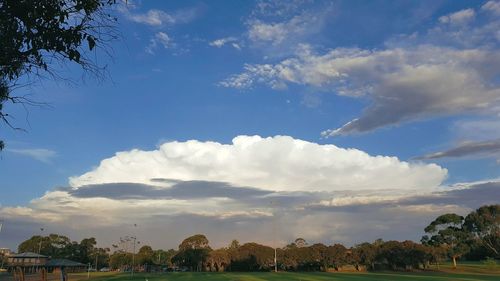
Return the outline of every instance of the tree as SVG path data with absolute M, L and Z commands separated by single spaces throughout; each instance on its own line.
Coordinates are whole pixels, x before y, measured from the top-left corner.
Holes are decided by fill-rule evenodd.
M 424 229 L 425 232 L 433 235 L 431 237 L 425 236 L 421 239 L 427 244 L 437 247 L 443 247 L 447 250 L 447 255 L 451 258 L 455 269 L 457 265 L 456 260 L 463 255 L 469 250 L 469 246 L 466 244 L 469 237 L 468 233 L 462 228 L 464 217 L 451 213 L 439 216 Z
M 235 256 L 232 257 L 231 264 L 231 269 L 238 271 L 259 271 L 268 270 L 274 266 L 274 250 L 273 248 L 255 243 L 245 243 L 238 248 Z
M 80 243 L 71 240 L 65 236 L 57 234 L 51 234 L 47 236 L 42 236 L 36 235 L 22 242 L 18 247 L 18 252 L 34 252 L 49 256 L 53 258 L 61 258 L 73 260 L 84 264 L 91 263 L 95 266 L 108 264 L 108 255 L 109 249 L 96 247 L 97 243 L 95 237 L 82 239 Z
M 154 251 L 154 263 L 158 265 L 164 265 L 171 266 L 172 264 L 171 258 L 174 256 L 175 256 L 176 252 L 174 249 L 170 249 L 166 251 L 161 249 Z
M 205 235 L 199 234 L 187 238 L 183 240 L 179 247 L 178 253 L 171 259 L 176 264 L 189 267 L 192 271 L 196 269 L 196 271 L 201 271 L 211 249 L 209 246 L 209 242 Z
M 234 239 L 235 240 L 232 240 L 228 247 L 228 249 L 234 250 L 235 249 L 239 248 L 240 246 L 240 244 L 238 240 Z
M 110 256 L 110 260 L 109 264 L 112 269 L 121 269 L 123 270 L 129 268 L 132 262 L 132 255 L 133 254 L 122 251 L 117 251 Z
M 360 244 L 355 247 L 353 252 L 357 259 L 357 260 L 360 264 L 370 268 L 371 270 L 375 270 L 375 263 L 378 252 L 378 247 L 373 244 L 366 242 L 361 244 Z
M 72 245 L 71 241 L 68 237 L 61 235 L 55 234 L 51 234 L 47 236 L 42 236 L 36 235 L 27 240 L 23 241 L 18 247 L 18 252 L 33 252 L 38 253 L 56 258 L 70 258 L 72 254 L 70 250 Z
M 221 248 L 223 249 L 218 249 L 210 252 L 207 259 L 207 264 L 209 268 L 210 271 L 214 271 L 221 272 L 225 270 L 227 266 L 231 263 L 231 257 L 228 249 Z
M 308 247 L 308 248 L 310 252 L 309 258 L 310 256 L 309 263 L 310 265 L 313 270 L 317 270 L 318 269 L 326 272 L 330 264 L 329 263 L 329 254 L 328 247 L 325 245 L 321 243 L 317 243 Z
M 154 253 L 153 249 L 149 246 L 147 245 L 143 245 L 139 250 L 137 254 L 137 258 L 139 266 L 140 265 L 148 264 L 150 265 L 154 263 Z
M 483 245 L 496 257 L 500 257 L 500 204 L 495 205 L 489 205 L 481 207 L 467 215 L 464 221 L 464 229 L 469 232 Z
M 92 263 L 95 259 L 95 247 L 97 243 L 96 239 L 92 237 L 88 238 L 82 239 L 79 245 L 80 251 L 78 261 L 85 264 Z
M 294 242 L 297 247 L 300 248 L 307 246 L 307 242 L 306 241 L 304 238 L 296 238 Z
M 9 118 L 9 114 L 5 112 L 5 102 L 15 103 L 34 104 L 31 100 L 24 97 L 12 95 L 12 91 L 19 84 L 19 80 L 23 78 L 22 83 L 30 83 L 33 77 L 42 77 L 43 73 L 47 73 L 54 78 L 59 77 L 54 66 L 70 62 L 80 65 L 85 71 L 102 78 L 104 67 L 96 65 L 90 54 L 98 48 L 106 50 L 110 41 L 118 38 L 114 26 L 115 19 L 107 8 L 116 3 L 116 0 L 1 0 L 0 6 L 0 119 L 12 128 Z M 4 148 L 4 143 L 0 140 L 0 150 Z

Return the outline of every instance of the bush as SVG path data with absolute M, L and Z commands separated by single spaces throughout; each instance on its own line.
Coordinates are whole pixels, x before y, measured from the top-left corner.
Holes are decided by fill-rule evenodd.
M 482 262 L 485 266 L 486 268 L 490 270 L 494 270 L 496 269 L 498 265 L 496 260 L 493 258 L 488 257 L 487 259 Z

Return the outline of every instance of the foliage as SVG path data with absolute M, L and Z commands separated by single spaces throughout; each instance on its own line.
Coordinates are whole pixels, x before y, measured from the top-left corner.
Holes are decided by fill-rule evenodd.
M 139 249 L 139 250 L 136 256 L 136 260 L 138 265 L 148 264 L 150 265 L 154 263 L 154 252 L 151 246 L 145 245 Z
M 471 233 L 478 242 L 486 247 L 491 254 L 500 259 L 500 205 L 489 205 L 487 206 L 483 206 L 467 215 L 464 221 L 464 228 L 470 233 Z
M 179 247 L 178 253 L 172 258 L 172 262 L 180 266 L 186 266 L 192 270 L 201 271 L 211 249 L 209 246 L 209 241 L 205 236 L 201 234 L 197 234 L 187 238 L 183 240 Z
M 68 237 L 56 234 L 50 234 L 47 236 L 36 235 L 22 242 L 18 247 L 18 252 L 31 252 L 38 253 L 55 258 L 63 258 L 72 260 L 86 264 L 89 263 L 96 267 L 95 260 L 98 262 L 97 266 L 104 266 L 108 264 L 108 255 L 109 249 L 105 248 L 96 248 L 97 243 L 95 238 L 85 238 L 79 243 L 75 241 L 71 241 Z
M 49 73 L 54 78 L 58 77 L 53 66 L 72 62 L 98 77 L 102 76 L 104 68 L 95 64 L 90 55 L 97 47 L 106 50 L 109 42 L 117 38 L 114 28 L 115 19 L 106 8 L 114 4 L 117 0 L 46 0 L 42 1 L 30 0 L 1 0 L 0 5 L 0 55 L 0 119 L 10 126 L 9 117 L 4 108 L 5 102 L 31 104 L 33 103 L 25 97 L 11 96 L 11 89 L 17 85 L 20 77 L 29 82 L 32 76 L 39 77 L 44 73 Z M 0 150 L 5 144 L 0 141 Z
M 109 266 L 113 269 L 119 269 L 124 270 L 129 268 L 132 263 L 132 253 L 129 253 L 121 251 L 117 251 L 110 256 Z
M 493 258 L 487 258 L 487 259 L 483 261 L 483 263 L 487 269 L 492 270 L 496 269 L 498 265 L 497 261 Z
M 469 243 L 470 233 L 463 228 L 463 224 L 464 218 L 456 214 L 445 214 L 440 216 L 433 221 L 424 229 L 426 233 L 432 234 L 432 237 L 426 236 L 422 237 L 422 242 L 428 245 L 445 248 L 448 256 L 452 259 L 455 268 L 456 266 L 456 260 L 465 254 L 470 250 Z

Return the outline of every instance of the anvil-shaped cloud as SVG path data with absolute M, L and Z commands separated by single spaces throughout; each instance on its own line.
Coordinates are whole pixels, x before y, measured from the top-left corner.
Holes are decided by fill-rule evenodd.
M 74 189 L 85 185 L 122 182 L 151 184 L 151 179 L 158 178 L 176 179 L 185 181 L 198 180 L 224 182 L 239 186 L 247 186 L 277 191 L 320 191 L 385 189 L 408 190 L 427 188 L 434 188 L 440 185 L 447 176 L 447 170 L 433 164 L 411 163 L 400 161 L 397 157 L 373 156 L 357 149 L 346 149 L 331 145 L 322 145 L 285 136 L 263 138 L 259 136 L 239 136 L 234 138 L 231 144 L 223 144 L 215 142 L 202 142 L 194 140 L 183 142 L 169 142 L 162 145 L 156 150 L 150 151 L 134 150 L 118 153 L 112 157 L 101 161 L 100 165 L 91 171 L 80 176 L 71 178 L 70 184 Z

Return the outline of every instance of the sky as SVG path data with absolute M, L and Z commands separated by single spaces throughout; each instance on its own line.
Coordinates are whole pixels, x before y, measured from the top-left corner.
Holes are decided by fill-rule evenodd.
M 7 145 L 0 155 L 0 219 L 4 221 L 0 236 L 0 246 L 15 249 L 19 243 L 35 234 L 60 233 L 76 240 L 92 236 L 103 246 L 110 246 L 124 236 L 136 235 L 141 242 L 157 248 L 176 248 L 183 238 L 199 233 L 205 234 L 214 248 L 227 245 L 232 239 L 282 246 L 301 236 L 310 242 L 354 244 L 377 239 L 419 240 L 426 225 L 440 214 L 453 212 L 464 215 L 482 205 L 500 203 L 500 1 L 311 1 L 128 1 L 114 7 L 120 39 L 110 44 L 110 56 L 99 50 L 94 54 L 98 64 L 107 66 L 104 81 L 87 76 L 72 64 L 61 69 L 62 80 L 43 79 L 16 92 L 47 104 L 41 107 L 5 105 L 14 125 L 26 130 L 13 130 L 2 124 L 2 138 Z

